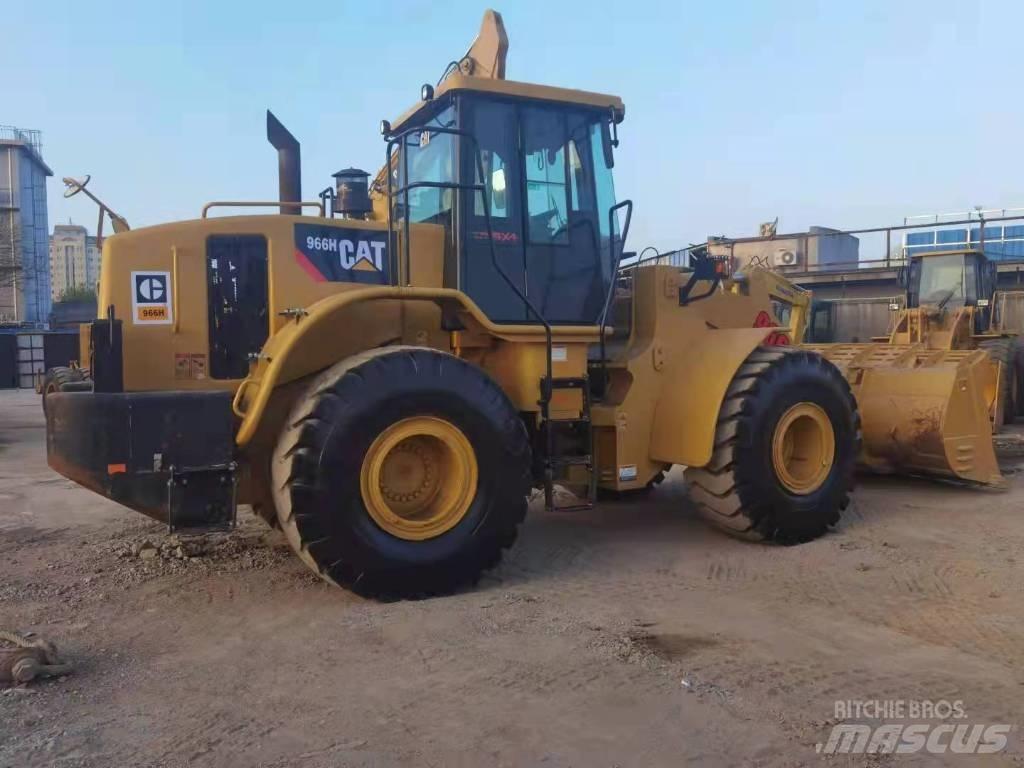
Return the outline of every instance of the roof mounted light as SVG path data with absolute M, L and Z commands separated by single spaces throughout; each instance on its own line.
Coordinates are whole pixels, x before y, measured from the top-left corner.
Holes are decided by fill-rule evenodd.
M 389 121 L 385 119 L 380 121 L 380 132 L 382 136 L 386 136 L 390 134 L 392 129 L 391 125 Z
M 421 88 L 421 100 L 425 102 L 434 99 L 434 87 L 428 83 L 425 83 Z

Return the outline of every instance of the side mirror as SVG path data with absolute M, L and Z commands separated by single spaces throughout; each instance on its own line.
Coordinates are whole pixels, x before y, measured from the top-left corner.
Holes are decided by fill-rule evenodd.
M 614 167 L 614 163 L 613 144 L 609 124 L 605 122 L 601 124 L 601 134 L 603 154 L 606 166 L 609 169 Z

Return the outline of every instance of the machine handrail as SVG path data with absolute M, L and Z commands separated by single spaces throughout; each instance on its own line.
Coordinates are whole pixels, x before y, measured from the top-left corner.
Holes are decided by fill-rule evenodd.
M 610 207 L 608 212 L 609 234 L 609 245 L 611 252 L 612 261 L 609 286 L 607 290 L 600 317 L 599 328 L 600 360 L 602 376 L 602 394 L 607 386 L 607 362 L 605 334 L 608 314 L 616 285 L 619 268 L 629 230 L 633 208 L 633 203 L 631 199 L 626 199 Z M 615 238 L 615 214 L 621 208 L 626 208 L 626 218 L 620 238 Z M 620 245 L 616 253 L 616 241 Z
M 321 217 L 325 217 L 325 209 L 323 203 L 319 201 L 298 201 L 294 202 L 270 201 L 212 201 L 204 205 L 202 209 L 201 218 L 207 218 L 209 210 L 216 207 L 282 207 L 289 206 L 314 207 L 318 209 Z

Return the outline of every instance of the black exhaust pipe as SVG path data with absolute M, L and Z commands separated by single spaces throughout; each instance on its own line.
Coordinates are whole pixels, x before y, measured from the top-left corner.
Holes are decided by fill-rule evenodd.
M 300 144 L 295 138 L 271 112 L 267 109 L 267 139 L 278 152 L 279 170 L 279 188 L 280 214 L 301 215 L 301 206 L 294 203 L 301 202 L 301 181 Z

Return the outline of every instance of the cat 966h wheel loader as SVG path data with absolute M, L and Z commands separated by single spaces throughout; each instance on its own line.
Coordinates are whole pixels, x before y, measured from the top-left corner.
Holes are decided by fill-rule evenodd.
M 248 503 L 283 530 L 296 552 L 319 575 L 363 594 L 400 596 L 442 593 L 473 582 L 512 543 L 533 489 L 543 489 L 548 509 L 562 509 L 555 485 L 574 490 L 578 506 L 589 505 L 598 488 L 619 492 L 642 488 L 673 464 L 687 466 L 696 504 L 716 525 L 745 537 L 800 543 L 835 524 L 850 492 L 860 426 L 854 401 L 840 372 L 820 355 L 790 346 L 772 323 L 755 324 L 744 298 L 721 289 L 721 262 L 700 258 L 690 270 L 661 266 L 639 267 L 617 281 L 632 205 L 614 200 L 612 169 L 623 105 L 618 97 L 504 80 L 505 35 L 498 15 L 488 11 L 478 41 L 436 87 L 424 86 L 421 101 L 395 122 L 382 124 L 387 160 L 372 186 L 364 173 L 349 168 L 316 204 L 300 199 L 298 142 L 268 113 L 268 137 L 280 152 L 281 188 L 279 213 L 207 217 L 150 227 L 114 234 L 104 242 L 99 319 L 84 329 L 95 391 L 60 391 L 47 396 L 48 459 L 56 470 L 94 490 L 176 528 L 229 525 L 237 503 Z

